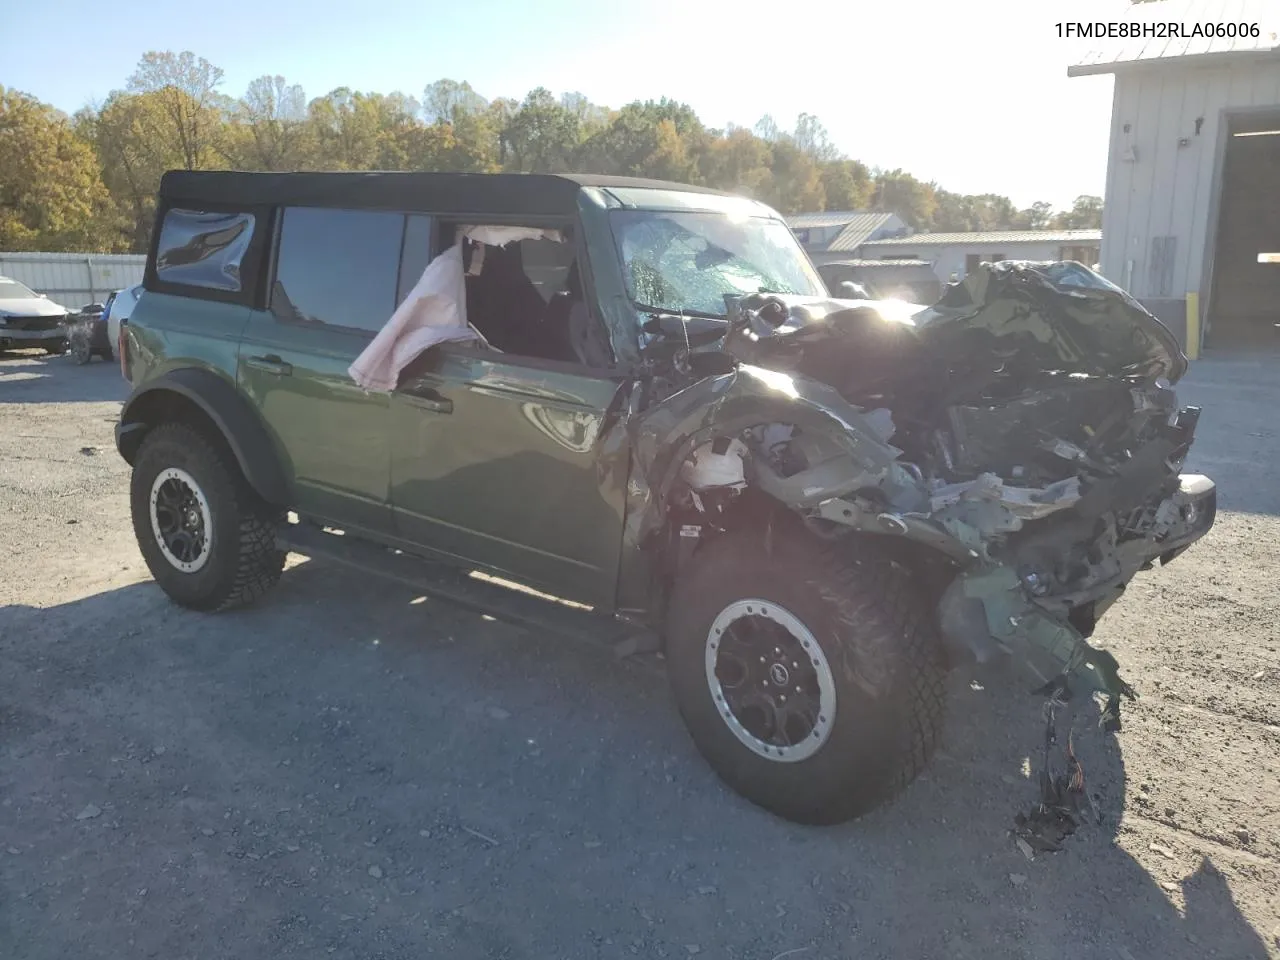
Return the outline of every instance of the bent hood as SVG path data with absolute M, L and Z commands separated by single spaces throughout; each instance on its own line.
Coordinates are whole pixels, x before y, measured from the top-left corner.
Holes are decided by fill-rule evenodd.
M 961 282 L 948 287 L 939 302 L 911 318 L 924 337 L 952 333 L 946 328 L 960 328 L 990 342 L 999 352 L 1006 342 L 1034 352 L 1043 370 L 1153 380 L 1163 377 L 1173 384 L 1185 374 L 1189 363 L 1173 333 L 1127 292 L 1075 261 L 1047 262 L 1003 261 L 980 266 Z
M 725 348 L 747 362 L 768 366 L 778 361 L 794 369 L 797 365 L 822 379 L 828 345 L 857 345 L 859 355 L 869 349 L 881 355 L 877 368 L 902 362 L 910 340 L 922 345 L 946 367 L 978 365 L 998 375 L 1037 372 L 1176 382 L 1187 371 L 1188 361 L 1173 333 L 1129 294 L 1082 265 L 1073 261 L 1053 262 L 1004 261 L 980 265 L 962 281 L 948 286 L 940 300 L 928 307 L 897 301 L 858 301 L 780 296 L 789 308 L 790 318 L 768 337 L 730 337 Z

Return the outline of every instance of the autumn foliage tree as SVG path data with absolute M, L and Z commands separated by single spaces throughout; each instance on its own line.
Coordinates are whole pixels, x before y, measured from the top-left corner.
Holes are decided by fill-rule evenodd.
M 573 171 L 654 178 L 715 187 L 755 197 L 786 214 L 822 210 L 876 210 L 896 213 L 918 231 L 1098 226 L 1102 200 L 1080 196 L 1070 210 L 1055 213 L 1045 202 L 1020 211 L 1004 196 L 954 194 L 901 170 L 877 170 L 841 153 L 817 117 L 803 112 L 789 130 L 767 115 L 753 127 L 707 128 L 690 106 L 668 99 L 630 103 L 615 110 L 591 103 L 581 92 L 558 95 L 540 86 L 521 99 L 487 99 L 466 82 L 445 78 L 426 85 L 419 98 L 339 87 L 313 99 L 281 75 L 256 78 L 239 98 L 225 93 L 223 71 L 194 53 L 148 52 L 120 90 L 69 120 L 29 96 L 0 88 L 0 249 L 146 250 L 160 177 L 166 169 L 315 170 L 396 170 L 553 173 Z
M 20 251 L 41 249 L 59 251 L 101 247 L 110 242 L 100 234 L 108 225 L 110 198 L 101 178 L 92 146 L 76 135 L 68 119 L 33 98 L 0 86 L 0 250 Z

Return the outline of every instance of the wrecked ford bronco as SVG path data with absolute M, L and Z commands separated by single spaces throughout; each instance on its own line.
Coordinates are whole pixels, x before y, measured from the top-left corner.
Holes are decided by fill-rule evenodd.
M 627 625 L 632 648 L 664 655 L 677 704 L 700 754 L 735 791 L 776 814 L 803 823 L 833 823 L 863 814 L 900 791 L 926 763 L 940 736 L 946 671 L 961 660 L 1009 658 L 1030 668 L 1030 682 L 1052 703 L 1097 701 L 1104 726 L 1117 727 L 1122 700 L 1133 695 L 1111 654 L 1089 644 L 1098 620 L 1138 572 L 1175 559 L 1214 524 L 1217 491 L 1208 477 L 1182 474 L 1199 410 L 1178 407 L 1172 389 L 1189 365 L 1173 335 L 1126 293 L 1076 262 L 985 264 L 930 305 L 833 299 L 777 212 L 745 198 L 670 183 L 589 176 L 428 174 L 172 172 L 164 176 L 142 297 L 122 331 L 122 365 L 134 388 L 117 425 L 118 452 L 132 465 L 131 508 L 138 545 L 155 580 L 177 604 L 214 612 L 256 599 L 279 580 L 287 551 L 442 571 L 528 603 L 545 603 L 601 626 Z

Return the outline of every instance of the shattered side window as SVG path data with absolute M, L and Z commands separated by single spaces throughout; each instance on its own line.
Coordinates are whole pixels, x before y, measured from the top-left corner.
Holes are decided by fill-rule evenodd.
M 156 258 L 156 277 L 163 282 L 222 291 L 237 292 L 242 290 L 241 263 L 253 236 L 256 217 L 247 213 L 206 212 L 175 208 L 167 211 L 162 224 Z

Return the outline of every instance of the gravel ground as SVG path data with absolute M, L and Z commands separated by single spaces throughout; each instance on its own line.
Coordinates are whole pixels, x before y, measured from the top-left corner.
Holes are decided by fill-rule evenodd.
M 1035 800 L 1031 771 L 1039 733 L 1038 703 L 1004 672 L 957 674 L 942 753 L 898 802 L 848 826 L 809 830 L 774 819 L 725 790 L 696 755 L 653 661 L 616 662 L 608 650 L 541 636 L 416 596 L 404 587 L 297 558 L 274 594 L 253 609 L 211 617 L 173 607 L 146 575 L 127 517 L 127 467 L 114 452 L 111 428 L 126 390 L 115 365 L 13 353 L 0 360 L 0 761 L 0 958 L 586 958 L 1108 958 L 1280 958 L 1280 597 L 1280 509 L 1277 360 L 1251 358 L 1202 360 L 1179 391 L 1205 408 L 1189 469 L 1210 473 L 1222 487 L 1218 523 L 1207 539 L 1169 568 L 1142 575 L 1098 630 L 1142 695 L 1112 738 L 1078 717 L 1077 745 L 1106 819 L 1071 838 L 1062 852 L 1027 861 L 1007 835 L 1014 815 Z

